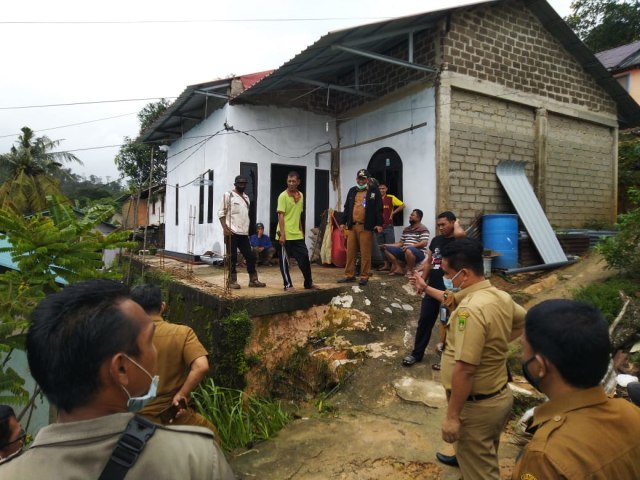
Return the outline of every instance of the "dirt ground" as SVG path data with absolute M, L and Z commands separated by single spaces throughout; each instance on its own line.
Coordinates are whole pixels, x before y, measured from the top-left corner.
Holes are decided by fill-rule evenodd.
M 371 317 L 371 323 L 367 331 L 345 332 L 345 337 L 354 344 L 363 345 L 368 355 L 338 391 L 319 406 L 311 403 L 297 411 L 299 418 L 293 421 L 274 438 L 247 450 L 234 452 L 229 458 L 238 478 L 269 480 L 300 479 L 384 480 L 459 479 L 459 470 L 439 464 L 435 459 L 435 452 L 452 453 L 452 448 L 440 439 L 440 427 L 445 411 L 442 407 L 432 408 L 419 402 L 403 400 L 394 385 L 405 382 L 420 387 L 428 380 L 439 381 L 439 373 L 430 367 L 436 360 L 434 348 L 438 335 L 435 329 L 425 360 L 409 368 L 401 366 L 401 360 L 412 347 L 420 300 L 407 285 L 404 278 L 375 275 L 366 288 L 353 287 L 350 294 L 353 298 L 352 308 L 360 309 Z M 552 271 L 516 275 L 508 280 L 495 275 L 491 279 L 494 285 L 521 296 L 527 307 L 548 298 L 569 297 L 572 290 L 589 283 L 602 280 L 612 274 L 598 255 L 592 254 L 572 265 Z M 509 478 L 518 449 L 509 443 L 509 436 L 504 434 L 500 450 L 501 477 Z

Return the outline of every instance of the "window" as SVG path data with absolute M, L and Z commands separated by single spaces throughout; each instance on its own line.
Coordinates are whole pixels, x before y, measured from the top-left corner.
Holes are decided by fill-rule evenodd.
M 176 184 L 175 187 L 175 225 L 179 225 L 179 184 Z
M 213 223 L 213 180 L 214 178 L 212 169 L 208 171 L 208 184 L 207 213 L 207 223 Z
M 199 202 L 198 223 L 203 225 L 204 221 L 204 188 L 205 176 L 204 174 L 200 177 L 199 188 Z

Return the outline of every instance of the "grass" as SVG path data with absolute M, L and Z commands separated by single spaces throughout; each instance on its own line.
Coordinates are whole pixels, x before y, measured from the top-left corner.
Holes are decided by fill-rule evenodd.
M 623 303 L 618 292 L 622 291 L 629 296 L 637 296 L 640 291 L 640 283 L 636 280 L 623 276 L 615 276 L 603 282 L 593 283 L 572 292 L 574 299 L 586 302 L 595 305 L 603 314 L 609 323 L 614 320 L 622 307 Z
M 198 411 L 215 425 L 219 433 L 221 446 L 226 452 L 241 447 L 250 448 L 257 442 L 271 438 L 291 420 L 291 416 L 283 410 L 280 403 L 260 397 L 248 395 L 241 391 L 217 386 L 212 379 L 208 379 L 199 386 L 192 396 Z

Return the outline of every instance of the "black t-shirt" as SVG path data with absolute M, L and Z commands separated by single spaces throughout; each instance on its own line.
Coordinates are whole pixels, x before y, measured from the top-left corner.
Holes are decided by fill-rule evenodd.
M 428 278 L 428 285 L 440 290 L 445 290 L 443 279 L 444 273 L 441 267 L 442 257 L 441 252 L 446 245 L 455 240 L 455 237 L 446 237 L 442 235 L 438 235 L 432 239 L 429 248 L 432 256 L 431 263 L 432 266 Z

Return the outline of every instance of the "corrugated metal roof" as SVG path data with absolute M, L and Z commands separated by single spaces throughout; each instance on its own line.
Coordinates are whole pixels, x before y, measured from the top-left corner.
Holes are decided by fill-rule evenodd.
M 604 66 L 606 68 L 610 70 L 616 70 L 620 68 L 625 68 L 629 66 L 629 60 L 637 56 L 640 51 L 640 41 L 638 41 L 594 54 Z
M 525 169 L 526 162 L 510 161 L 502 161 L 497 167 L 496 172 L 499 179 L 527 230 L 543 260 L 547 264 L 566 262 L 567 258 L 531 186 L 526 176 Z

